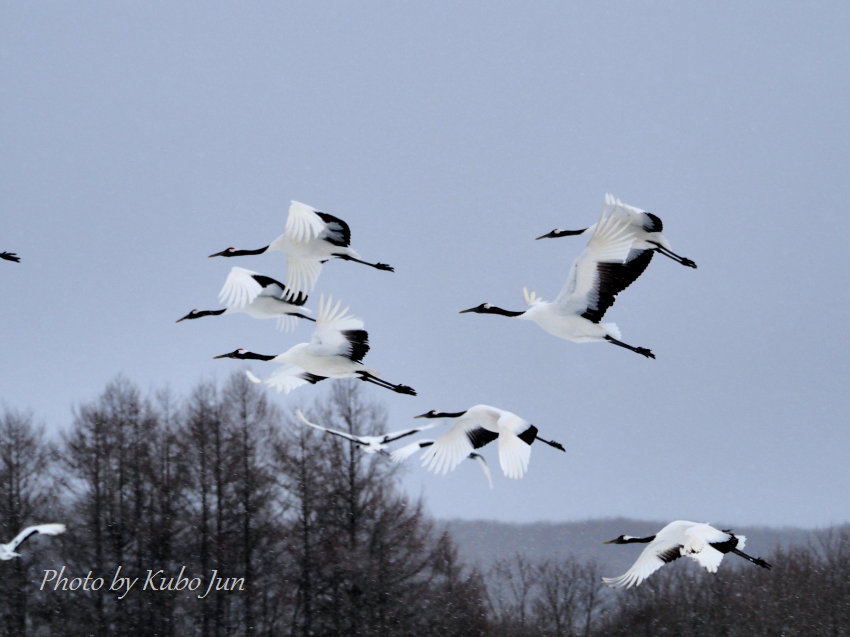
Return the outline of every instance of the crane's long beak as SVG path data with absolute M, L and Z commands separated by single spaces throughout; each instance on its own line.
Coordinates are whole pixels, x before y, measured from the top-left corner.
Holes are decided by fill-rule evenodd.
M 223 358 L 232 357 L 232 353 L 225 353 L 227 354 L 218 355 L 213 357 L 213 359 L 219 359 Z
M 468 309 L 467 309 L 459 311 L 459 313 L 465 313 L 472 312 L 477 308 L 470 308 Z
M 226 251 L 226 250 L 213 254 L 209 255 L 210 259 L 212 257 L 223 256 Z
M 616 537 L 614 540 L 606 541 L 603 542 L 603 544 L 611 544 L 616 543 Z
M 539 240 L 545 238 L 553 238 L 559 230 L 555 229 L 543 235 L 536 237 L 535 240 Z

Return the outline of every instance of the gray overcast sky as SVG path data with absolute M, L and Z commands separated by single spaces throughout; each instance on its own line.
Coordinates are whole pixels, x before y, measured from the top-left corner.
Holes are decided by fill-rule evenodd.
M 284 336 L 269 322 L 236 315 L 174 324 L 190 308 L 219 308 L 216 294 L 233 264 L 284 278 L 283 255 L 208 260 L 225 247 L 259 248 L 282 232 L 289 200 L 294 198 L 346 219 L 363 258 L 392 263 L 395 275 L 339 261 L 326 265 L 315 291 L 339 297 L 366 321 L 373 348 L 366 360 L 389 380 L 415 386 L 416 399 L 369 387 L 389 408 L 391 427 L 404 427 L 426 409 L 460 410 L 482 401 L 514 411 L 569 448 L 566 455 L 535 444 L 528 475 L 517 483 L 500 475 L 494 448 L 488 449 L 497 489 L 488 492 L 472 463 L 447 476 L 433 476 L 413 463 L 406 483 L 436 515 L 520 521 L 621 515 L 734 523 L 822 525 L 850 520 L 846 231 L 850 126 L 850 6 L 846 2 L 594 3 L 533 2 L 400 3 L 50 2 L 0 3 L 0 249 L 19 252 L 22 264 L 0 262 L 4 374 L 0 399 L 60 429 L 70 424 L 72 406 L 95 398 L 119 371 L 146 389 L 168 384 L 181 394 L 202 379 L 223 378 L 239 365 L 211 357 L 238 347 L 274 354 L 310 337 L 309 325 Z M 610 345 L 561 342 L 530 323 L 456 312 L 484 301 L 519 310 L 523 284 L 550 300 L 558 291 L 582 240 L 532 241 L 554 227 L 582 227 L 596 220 L 605 191 L 660 215 L 675 249 L 700 264 L 692 271 L 659 256 L 605 317 L 620 324 L 625 341 L 653 348 L 655 362 Z M 287 410 L 324 394 L 321 385 L 272 398 Z

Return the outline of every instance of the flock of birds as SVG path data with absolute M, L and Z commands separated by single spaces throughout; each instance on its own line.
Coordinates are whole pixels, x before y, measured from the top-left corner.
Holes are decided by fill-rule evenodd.
M 213 357 L 268 361 L 281 365 L 263 380 L 247 370 L 249 380 L 286 393 L 304 385 L 337 378 L 356 378 L 402 394 L 417 395 L 409 385 L 389 383 L 362 362 L 370 348 L 364 323 L 338 301 L 321 296 L 314 319 L 306 303 L 325 262 L 338 258 L 392 273 L 391 265 L 366 261 L 350 246 L 351 232 L 347 222 L 294 200 L 290 205 L 284 233 L 262 248 L 249 250 L 230 247 L 209 257 L 238 257 L 280 250 L 286 254 L 287 272 L 285 283 L 241 267 L 232 267 L 218 296 L 224 308 L 209 310 L 193 309 L 178 321 L 242 312 L 259 319 L 275 318 L 280 330 L 291 331 L 299 319 L 315 323 L 310 342 L 297 344 L 282 353 L 266 355 L 239 349 Z M 662 220 L 654 214 L 626 204 L 607 193 L 597 222 L 579 230 L 554 230 L 536 239 L 587 235 L 586 247 L 573 263 L 561 291 L 553 301 L 544 301 L 532 290 L 522 289 L 527 309 L 513 312 L 485 302 L 460 313 L 494 314 L 532 321 L 554 336 L 575 342 L 604 341 L 654 360 L 652 350 L 624 342 L 617 324 L 601 322 L 617 295 L 641 276 L 656 253 L 694 269 L 697 263 L 675 253 L 663 233 Z M 491 489 L 493 481 L 485 458 L 476 450 L 496 440 L 500 466 L 506 478 L 521 479 L 529 467 L 531 444 L 538 441 L 564 452 L 562 444 L 538 436 L 538 428 L 513 412 L 480 403 L 458 413 L 432 410 L 415 418 L 452 420 L 451 426 L 435 439 L 420 439 L 390 451 L 390 443 L 437 426 L 437 422 L 376 436 L 360 436 L 311 423 L 297 408 L 294 413 L 302 424 L 353 443 L 366 453 L 377 453 L 399 463 L 421 450 L 423 467 L 440 475 L 455 469 L 465 458 L 477 461 Z M 678 520 L 662 528 L 657 534 L 641 538 L 624 535 L 605 543 L 648 543 L 626 574 L 602 580 L 614 589 L 636 586 L 663 565 L 686 555 L 710 572 L 716 572 L 724 554 L 732 552 L 765 569 L 772 566 L 743 552 L 746 537 L 700 523 Z M 62 524 L 27 528 L 8 545 L 0 545 L 0 559 L 15 557 L 14 548 L 36 532 L 52 534 L 64 531 Z M 2 252 L 2 259 L 20 261 L 14 253 Z

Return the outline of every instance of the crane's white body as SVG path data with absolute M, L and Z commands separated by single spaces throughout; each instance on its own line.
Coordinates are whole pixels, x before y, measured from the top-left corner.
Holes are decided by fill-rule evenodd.
M 614 588 L 627 588 L 638 585 L 653 573 L 669 562 L 680 556 L 690 557 L 711 573 L 716 573 L 724 553 L 712 547 L 711 543 L 722 543 L 732 539 L 732 534 L 716 529 L 708 524 L 682 520 L 678 520 L 670 523 L 661 529 L 652 541 L 646 546 L 632 566 L 621 576 L 609 578 L 602 578 L 605 583 Z M 739 550 L 744 548 L 746 537 L 742 535 L 735 535 L 738 541 L 736 546 Z
M 226 305 L 224 314 L 243 313 L 258 319 L 277 318 L 278 328 L 290 332 L 294 327 L 297 320 L 293 313 L 312 314 L 309 309 L 291 302 L 292 296 L 291 291 L 278 282 L 271 282 L 264 286 L 259 283 L 255 277 L 264 275 L 241 267 L 233 267 L 219 293 L 219 300 Z
M 304 377 L 304 372 L 323 378 L 351 378 L 358 377 L 360 372 L 366 372 L 374 376 L 379 374 L 358 361 L 351 358 L 355 345 L 344 332 L 363 330 L 364 325 L 362 320 L 348 314 L 348 308 L 341 309 L 339 300 L 334 304 L 331 298 L 321 297 L 314 331 L 310 342 L 297 344 L 269 361 L 284 365 L 262 381 L 250 372 L 246 372 L 252 382 L 266 384 L 280 392 L 287 393 L 311 381 Z M 360 342 L 360 347 L 368 349 L 368 345 Z
M 23 542 L 34 534 L 39 533 L 49 535 L 57 535 L 65 532 L 66 528 L 64 524 L 43 524 L 24 528 L 13 540 L 6 544 L 0 544 L 0 560 L 8 560 L 21 555 L 16 551 Z
M 620 340 L 621 336 L 619 328 L 615 323 L 596 323 L 576 313 L 570 309 L 564 312 L 564 306 L 558 304 L 558 301 L 548 302 L 537 296 L 534 291 L 523 288 L 523 297 L 529 309 L 519 316 L 520 319 L 532 321 L 549 333 L 557 337 L 574 342 L 586 342 L 602 340 L 608 335 Z
M 310 373 L 328 378 L 353 378 L 363 371 L 376 375 L 375 371 L 361 363 L 347 359 L 344 354 L 326 354 L 321 347 L 314 342 L 298 344 L 274 358 L 271 362 L 296 366 Z
M 573 263 L 563 287 L 554 301 L 545 301 L 533 292 L 523 288 L 523 297 L 529 308 L 519 318 L 537 323 L 542 328 L 554 336 L 576 342 L 598 341 L 610 336 L 617 339 L 621 338 L 619 328 L 613 323 L 595 322 L 581 315 L 599 302 L 602 282 L 597 270 L 600 264 L 609 263 L 623 264 L 626 260 L 636 237 L 631 218 L 627 212 L 611 204 L 605 204 L 598 220 L 594 225 L 586 248 Z
M 357 262 L 380 270 L 393 271 L 392 267 L 383 263 L 372 263 L 362 260 L 357 252 L 350 247 L 351 232 L 347 223 L 343 220 L 296 201 L 291 201 L 284 232 L 269 244 L 255 250 L 238 250 L 232 246 L 209 257 L 231 257 L 261 254 L 270 251 L 284 251 L 287 255 L 287 269 L 286 286 L 294 293 L 307 293 L 313 288 L 319 276 L 323 262 L 334 257 Z
M 361 259 L 360 255 L 347 245 L 339 245 L 349 241 L 349 229 L 336 222 L 328 223 L 321 218 L 315 208 L 293 200 L 290 205 L 284 233 L 271 242 L 268 249 L 286 252 L 287 258 L 287 270 L 286 285 L 295 291 L 307 291 L 312 290 L 321 272 L 322 263 L 333 257 L 343 255 L 357 259 Z
M 504 474 L 510 479 L 521 479 L 527 470 L 530 458 L 530 445 L 518 437 L 532 426 L 527 421 L 509 411 L 483 404 L 479 404 L 467 409 L 462 416 L 455 419 L 450 428 L 435 440 L 434 444 L 425 450 L 422 455 L 422 463 L 425 468 L 438 474 L 444 474 L 452 470 L 475 449 L 469 434 L 474 435 L 475 430 L 484 429 L 498 435 L 498 449 L 500 465 Z

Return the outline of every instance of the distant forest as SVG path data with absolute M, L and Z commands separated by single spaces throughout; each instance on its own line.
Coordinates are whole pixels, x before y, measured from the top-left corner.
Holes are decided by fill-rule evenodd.
M 637 589 L 615 593 L 602 585 L 596 564 L 569 556 L 535 561 L 508 552 L 485 568 L 463 560 L 445 527 L 424 515 L 422 504 L 400 492 L 397 467 L 379 455 L 366 455 L 353 444 L 302 427 L 272 404 L 264 392 L 237 373 L 221 384 L 200 383 L 185 398 L 162 392 L 146 397 L 124 377 L 110 382 L 98 398 L 76 409 L 72 425 L 55 439 L 28 414 L 6 406 L 0 416 L 0 540 L 7 541 L 29 524 L 65 522 L 68 533 L 53 537 L 35 536 L 20 548 L 23 557 L 0 563 L 0 635 L 109 635 L 214 636 L 251 635 L 434 636 L 713 635 L 846 635 L 850 629 L 850 530 L 845 527 L 817 533 L 811 542 L 762 555 L 775 566 L 770 573 L 727 557 L 716 576 L 675 565 L 662 569 Z M 361 434 L 385 430 L 384 408 L 367 400 L 355 381 L 334 383 L 327 397 L 307 410 L 318 423 Z M 120 565 L 120 578 L 139 578 L 132 589 L 109 590 Z M 90 590 L 97 577 L 104 581 L 99 590 Z

